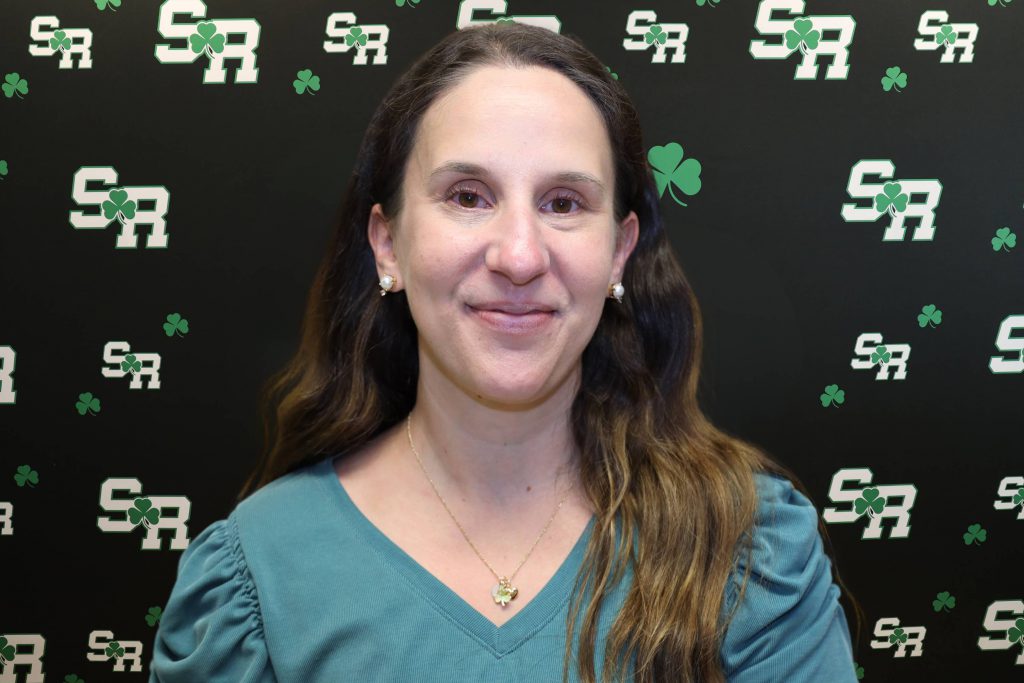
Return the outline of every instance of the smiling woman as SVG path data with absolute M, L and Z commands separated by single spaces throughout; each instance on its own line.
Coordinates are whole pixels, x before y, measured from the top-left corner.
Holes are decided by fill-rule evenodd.
M 842 582 L 825 546 L 826 532 L 800 480 L 758 448 L 713 427 L 696 401 L 702 341 L 700 309 L 665 234 L 637 113 L 624 89 L 577 39 L 523 24 L 494 24 L 455 31 L 424 55 L 397 81 L 373 115 L 344 198 L 343 213 L 309 296 L 299 352 L 267 388 L 267 450 L 230 516 L 209 526 L 183 553 L 154 647 L 151 681 L 606 681 L 854 681 L 850 633 L 839 599 Z

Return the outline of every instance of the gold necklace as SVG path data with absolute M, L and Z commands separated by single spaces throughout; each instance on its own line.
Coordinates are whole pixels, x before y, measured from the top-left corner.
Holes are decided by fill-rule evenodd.
M 503 607 L 518 595 L 518 589 L 511 584 L 511 580 L 522 566 L 550 525 L 558 511 L 567 499 L 569 494 L 575 482 L 571 484 L 566 494 L 531 548 L 510 577 L 499 576 L 479 552 L 453 514 L 427 472 L 413 443 L 411 432 L 411 411 L 407 417 L 407 433 L 410 446 L 420 466 L 435 492 L 471 547 L 499 581 L 491 588 L 491 595 L 495 603 Z

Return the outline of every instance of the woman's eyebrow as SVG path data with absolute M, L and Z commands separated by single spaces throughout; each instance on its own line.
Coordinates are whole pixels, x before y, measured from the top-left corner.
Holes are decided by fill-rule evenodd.
M 428 182 L 432 182 L 439 175 L 452 172 L 487 177 L 491 176 L 490 172 L 483 166 L 469 162 L 459 161 L 447 161 L 433 170 L 428 177 Z M 604 186 L 597 178 L 590 174 L 577 171 L 563 171 L 549 175 L 550 180 L 567 183 L 588 183 L 593 185 L 603 194 Z

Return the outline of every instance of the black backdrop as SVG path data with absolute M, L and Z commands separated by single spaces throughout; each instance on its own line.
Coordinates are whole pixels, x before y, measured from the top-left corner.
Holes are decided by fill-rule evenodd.
M 370 1 L 292 3 L 218 0 L 8 2 L 0 10 L 0 221 L 0 476 L 0 682 L 145 680 L 159 610 L 171 589 L 181 549 L 211 522 L 225 516 L 261 445 L 257 389 L 294 351 L 302 305 L 370 114 L 397 75 L 464 17 L 559 23 L 552 29 L 577 36 L 620 78 L 639 108 L 653 167 L 670 175 L 680 158 L 662 159 L 655 149 L 676 144 L 701 166 L 685 161 L 662 197 L 667 227 L 706 316 L 703 404 L 717 424 L 768 449 L 805 481 L 829 527 L 842 574 L 867 611 L 854 656 L 864 681 L 1007 681 L 1024 679 L 1024 588 L 1021 584 L 1024 466 L 1019 444 L 1024 378 L 1024 271 L 1015 238 L 1024 221 L 1022 1 L 684 0 L 642 3 Z M 863 160 L 881 160 L 858 188 L 852 173 Z M 222 54 L 218 37 L 195 26 L 208 19 L 228 37 Z M 249 39 L 250 60 L 223 59 Z M 160 12 L 179 26 L 159 31 Z

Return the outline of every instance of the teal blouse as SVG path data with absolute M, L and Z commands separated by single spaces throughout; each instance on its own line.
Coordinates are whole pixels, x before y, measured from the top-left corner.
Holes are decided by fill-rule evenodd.
M 593 517 L 563 564 L 538 594 L 501 627 L 494 625 L 389 539 L 355 505 L 335 475 L 331 457 L 273 481 L 238 504 L 226 518 L 213 523 L 195 537 L 179 558 L 178 574 L 159 623 L 150 664 L 150 683 L 285 683 L 397 681 L 423 683 L 560 682 L 570 590 L 594 524 Z M 850 633 L 817 528 L 817 509 L 784 478 L 758 474 L 757 481 L 760 497 L 751 574 L 744 600 L 726 634 L 721 656 L 728 680 L 734 683 L 806 682 L 855 683 Z M 625 597 L 633 573 L 629 571 L 607 597 L 599 619 L 596 665 L 600 680 L 604 640 Z M 726 592 L 723 611 L 734 606 L 744 565 L 742 561 Z M 570 667 L 570 680 L 578 681 L 575 667 Z

